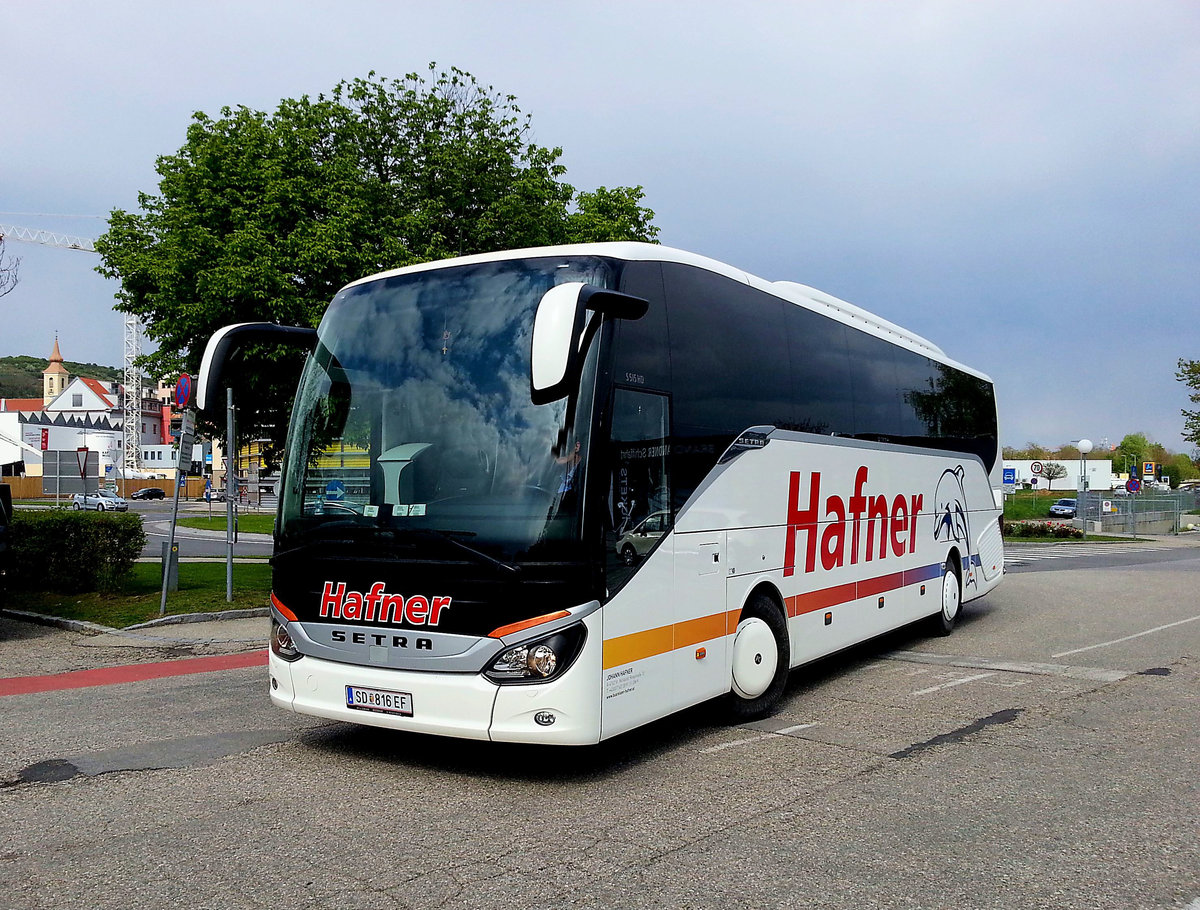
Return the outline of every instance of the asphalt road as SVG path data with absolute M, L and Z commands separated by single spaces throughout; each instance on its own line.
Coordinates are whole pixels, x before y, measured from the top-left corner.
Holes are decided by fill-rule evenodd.
M 262 666 L 0 697 L 0 907 L 392 908 L 562 907 L 1103 908 L 1200 908 L 1200 760 L 1200 549 L 1145 550 L 1036 559 L 1014 547 L 1013 569 L 997 592 L 969 606 L 956 633 L 939 639 L 912 628 L 793 674 L 782 711 L 767 721 L 737 727 L 721 724 L 708 704 L 594 748 L 546 750 L 407 736 L 289 715 L 268 706 Z M 115 665 L 152 667 L 154 660 L 252 650 L 256 642 L 204 645 L 97 638 L 0 619 L 0 678 Z
M 169 499 L 164 501 L 131 502 L 131 509 L 142 515 L 147 542 L 142 552 L 143 557 L 161 558 L 162 544 L 170 539 L 170 522 L 172 511 L 172 503 Z M 181 558 L 198 557 L 221 557 L 226 555 L 227 546 L 225 532 L 208 532 L 177 526 L 175 537 Z M 269 535 L 255 534 L 239 534 L 234 547 L 235 556 L 269 556 L 274 551 Z M 190 502 L 180 506 L 180 516 L 213 516 L 219 519 L 226 515 L 225 504 L 215 502 L 210 504 Z

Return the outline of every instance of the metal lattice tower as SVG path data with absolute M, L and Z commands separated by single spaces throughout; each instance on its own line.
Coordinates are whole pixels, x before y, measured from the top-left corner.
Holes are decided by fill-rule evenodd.
M 124 352 L 123 379 L 125 390 L 122 427 L 123 449 L 123 468 L 127 472 L 140 470 L 140 437 L 142 388 L 141 375 L 136 363 L 141 351 L 141 336 L 136 316 L 126 315 L 124 321 Z M 0 237 L 92 253 L 96 252 L 94 241 L 90 238 L 74 236 L 56 232 L 4 224 L 0 224 Z
M 137 365 L 141 352 L 139 325 L 135 316 L 127 314 L 124 320 L 124 393 L 122 434 L 124 455 L 123 464 L 127 477 L 140 469 L 140 438 L 142 395 L 143 391 L 140 370 Z

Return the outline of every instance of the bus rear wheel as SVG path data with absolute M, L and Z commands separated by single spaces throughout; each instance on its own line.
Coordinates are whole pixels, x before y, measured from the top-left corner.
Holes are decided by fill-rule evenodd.
M 953 631 L 961 611 L 961 581 L 952 559 L 948 559 L 944 566 L 941 593 L 941 610 L 932 618 L 934 631 L 942 635 L 948 635 Z
M 790 653 L 786 621 L 782 612 L 775 601 L 763 594 L 755 594 L 744 607 L 732 643 L 732 679 L 731 690 L 726 697 L 728 715 L 737 722 L 766 716 L 776 707 L 786 686 L 790 662 Z

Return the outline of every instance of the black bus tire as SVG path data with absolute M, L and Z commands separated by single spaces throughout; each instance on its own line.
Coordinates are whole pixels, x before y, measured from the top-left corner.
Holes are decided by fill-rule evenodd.
M 953 558 L 948 558 L 943 568 L 943 573 L 940 596 L 941 608 L 932 618 L 933 630 L 940 635 L 949 635 L 954 629 L 962 610 L 962 585 L 960 575 Z
M 738 722 L 764 717 L 775 709 L 786 687 L 790 666 L 790 649 L 785 616 L 776 602 L 763 593 L 753 595 L 743 609 L 731 644 L 732 658 L 731 690 L 726 696 L 726 712 L 733 721 Z

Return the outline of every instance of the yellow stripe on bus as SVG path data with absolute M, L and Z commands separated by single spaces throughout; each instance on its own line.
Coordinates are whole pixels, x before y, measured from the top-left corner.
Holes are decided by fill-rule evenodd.
M 603 668 L 608 669 L 732 634 L 736 629 L 741 610 L 734 610 L 667 625 L 606 640 L 603 647 Z

